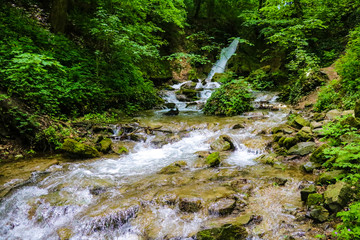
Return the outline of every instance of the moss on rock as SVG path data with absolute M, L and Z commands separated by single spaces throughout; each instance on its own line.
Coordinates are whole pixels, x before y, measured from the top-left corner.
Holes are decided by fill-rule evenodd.
M 197 233 L 196 238 L 199 240 L 239 240 L 246 239 L 248 235 L 247 231 L 246 230 L 243 226 L 234 224 L 226 224 L 219 228 L 214 228 L 201 231 Z
M 107 138 L 103 138 L 105 139 L 101 140 L 99 144 L 100 144 L 99 151 L 103 152 L 104 153 L 108 153 L 111 149 L 112 142 L 111 139 Z
M 67 155 L 71 157 L 72 158 L 78 158 L 76 157 L 83 158 L 92 158 L 100 156 L 100 154 L 95 147 L 89 145 L 84 143 L 81 143 L 73 139 L 65 139 L 61 149 L 67 153 Z
M 329 146 L 328 144 L 324 144 L 319 147 L 311 154 L 310 159 L 311 162 L 318 163 L 322 164 L 323 163 L 327 160 L 325 153 L 324 154 L 325 149 L 329 148 Z
M 215 153 L 211 153 L 206 159 L 206 163 L 211 167 L 215 167 L 219 166 L 221 162 L 220 160 L 220 156 L 219 152 L 213 152 Z

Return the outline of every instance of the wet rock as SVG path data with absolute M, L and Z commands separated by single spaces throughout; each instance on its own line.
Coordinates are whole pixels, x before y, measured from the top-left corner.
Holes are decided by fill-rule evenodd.
M 329 213 L 327 209 L 326 209 L 322 206 L 313 206 L 310 211 L 309 215 L 311 219 L 312 219 L 316 222 L 324 222 L 328 219 L 329 215 Z
M 303 156 L 308 154 L 314 151 L 316 147 L 316 144 L 313 142 L 301 142 L 297 144 L 289 149 L 288 154 L 291 155 L 299 155 Z
M 330 146 L 328 144 L 324 144 L 319 147 L 311 154 L 310 159 L 311 162 L 316 163 L 322 164 L 323 163 L 327 160 L 325 153 L 324 154 L 325 149 L 329 148 Z
M 223 198 L 225 199 L 221 199 L 210 205 L 209 210 L 209 214 L 214 215 L 218 215 L 223 216 L 228 215 L 232 213 L 236 205 L 236 201 L 235 199 L 231 199 Z
M 275 183 L 280 186 L 284 186 L 288 180 L 284 178 L 278 177 L 273 177 L 271 180 Z
M 101 140 L 99 144 L 100 144 L 99 151 L 103 152 L 104 153 L 108 153 L 111 149 L 112 142 L 111 139 L 107 138 L 106 138 L 102 140 Z
M 342 112 L 336 109 L 332 110 L 331 110 L 326 113 L 326 118 L 330 120 L 334 120 L 336 118 L 341 116 Z
M 309 195 L 315 193 L 316 193 L 316 187 L 315 185 L 311 185 L 307 187 L 306 187 L 300 191 L 301 196 L 301 200 L 305 202 L 307 201 Z
M 246 230 L 243 226 L 234 224 L 226 224 L 219 228 L 214 228 L 201 231 L 197 233 L 196 238 L 198 240 L 244 240 L 247 238 L 248 234 Z
M 221 162 L 220 160 L 220 156 L 219 152 L 213 152 L 215 153 L 211 153 L 206 159 L 206 164 L 211 167 L 215 167 L 219 166 Z
M 165 106 L 170 109 L 172 109 L 176 108 L 176 104 L 174 103 L 165 103 Z
M 234 129 L 240 129 L 245 128 L 243 124 L 239 123 L 235 124 L 229 128 L 236 130 Z
M 197 84 L 197 80 L 196 82 L 188 81 L 190 82 L 187 82 L 181 86 L 181 89 L 195 89 Z
M 313 171 L 314 170 L 320 168 L 321 168 L 321 164 L 312 162 L 308 162 L 305 164 L 300 166 L 300 169 L 305 172 L 308 173 L 312 173 Z
M 333 185 L 329 185 L 327 189 L 324 193 L 325 203 L 328 208 L 333 212 L 337 212 L 341 210 L 350 201 L 351 197 L 351 189 L 350 187 L 347 183 L 340 181 Z
M 175 116 L 179 114 L 179 112 L 178 108 L 173 108 L 175 109 L 171 109 L 163 114 L 163 115 L 168 116 Z
M 61 228 L 57 230 L 57 233 L 60 239 L 61 240 L 69 240 L 73 235 L 73 233 L 71 229 L 65 228 Z
M 262 155 L 254 160 L 258 162 L 259 162 L 263 164 L 272 165 L 277 161 L 276 157 L 277 155 L 273 153 L 269 154 L 266 154 Z
M 317 180 L 317 183 L 322 184 L 324 184 L 335 183 L 337 178 L 339 178 L 345 172 L 342 170 L 332 170 L 334 171 L 325 172 L 321 174 Z
M 118 154 L 124 154 L 129 153 L 129 151 L 126 147 L 123 146 L 119 148 L 116 150 L 117 155 Z
M 181 170 L 187 166 L 187 163 L 184 161 L 178 161 L 174 163 L 161 169 L 159 172 L 161 174 L 172 174 L 179 173 Z
M 234 150 L 234 146 L 232 142 L 230 137 L 226 135 L 222 135 L 212 143 L 211 144 L 210 146 L 212 150 L 217 151 L 223 151 Z
M 280 139 L 284 137 L 284 135 L 281 131 L 280 133 L 277 133 L 273 135 L 273 140 L 274 142 L 278 142 Z
M 355 104 L 354 110 L 354 114 L 355 118 L 360 118 L 360 100 L 358 100 Z
M 307 199 L 306 204 L 309 205 L 307 206 L 318 205 L 324 202 L 324 198 L 322 194 L 316 193 L 312 193 L 311 195 L 310 193 Z
M 299 140 L 304 142 L 309 141 L 313 139 L 313 134 L 310 127 L 303 127 L 296 135 Z
M 96 187 L 95 187 L 89 190 L 92 195 L 96 195 L 97 196 L 105 192 L 106 192 L 106 188 L 98 186 Z
M 296 128 L 301 129 L 301 128 L 306 126 L 310 126 L 310 122 L 299 115 L 300 116 L 296 116 L 290 123 L 290 125 Z
M 287 134 L 291 134 L 295 131 L 293 130 L 286 125 L 284 126 L 274 127 L 271 132 L 272 132 L 272 134 L 282 133 Z
M 249 223 L 252 219 L 253 215 L 248 213 L 249 214 L 240 215 L 242 216 L 237 217 L 235 222 L 238 224 L 243 225 L 245 225 Z
M 75 158 L 79 157 L 80 158 L 92 158 L 100 156 L 100 154 L 96 149 L 96 148 L 87 144 L 78 142 L 76 140 L 72 139 L 65 139 L 61 149 L 67 153 L 69 157 Z
M 194 213 L 199 211 L 202 207 L 202 202 L 200 198 L 183 197 L 179 199 L 179 207 L 180 211 L 188 213 Z
M 128 139 L 136 142 L 145 142 L 146 140 L 147 139 L 143 136 L 139 134 L 130 134 L 128 137 L 130 138 Z

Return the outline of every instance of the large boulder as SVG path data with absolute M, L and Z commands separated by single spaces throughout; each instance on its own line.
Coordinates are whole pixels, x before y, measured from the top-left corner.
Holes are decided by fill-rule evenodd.
M 310 159 L 311 162 L 316 163 L 322 164 L 323 163 L 327 160 L 326 156 L 324 152 L 324 150 L 330 147 L 328 144 L 324 144 L 319 147 L 311 154 Z
M 278 142 L 281 147 L 286 147 L 284 148 L 289 149 L 295 145 L 299 142 L 299 138 L 295 137 L 287 136 L 283 136 L 285 137 L 280 138 Z
M 333 185 L 329 185 L 327 189 L 324 193 L 325 203 L 328 208 L 333 212 L 337 212 L 341 210 L 350 201 L 351 197 L 351 189 L 350 187 L 347 183 L 340 181 Z
M 222 135 L 213 142 L 212 142 L 210 146 L 212 150 L 217 151 L 223 151 L 234 150 L 234 144 L 232 142 L 230 137 L 226 135 Z
M 196 238 L 198 240 L 242 240 L 247 238 L 248 234 L 246 230 L 243 226 L 234 224 L 226 224 L 222 226 L 222 227 L 209 229 L 201 231 L 197 233 Z
M 95 147 L 92 146 L 85 143 L 81 143 L 73 139 L 65 139 L 61 149 L 66 152 L 69 157 L 74 158 L 92 158 L 100 156 L 100 154 Z
M 288 154 L 291 155 L 299 155 L 303 156 L 313 152 L 316 148 L 316 144 L 313 142 L 301 142 L 297 144 L 289 149 Z

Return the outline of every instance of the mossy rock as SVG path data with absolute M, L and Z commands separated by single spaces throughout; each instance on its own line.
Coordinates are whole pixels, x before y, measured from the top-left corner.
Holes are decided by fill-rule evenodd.
M 325 203 L 328 208 L 333 212 L 337 212 L 341 210 L 350 201 L 351 197 L 351 189 L 350 187 L 347 183 L 340 181 L 333 185 L 329 185 L 327 189 L 324 193 Z
M 270 154 L 266 154 L 262 155 L 254 160 L 257 162 L 259 162 L 263 164 L 270 165 L 274 165 L 277 160 L 276 156 L 277 156 L 276 154 L 272 153 Z
M 215 167 L 219 166 L 221 162 L 220 160 L 220 156 L 219 152 L 213 152 L 215 153 L 211 153 L 206 159 L 206 164 L 210 166 L 211 167 Z
M 281 147 L 286 147 L 284 148 L 289 149 L 295 145 L 299 142 L 299 139 L 297 137 L 293 137 L 285 136 L 281 138 L 278 142 Z
M 108 153 L 111 149 L 112 142 L 111 139 L 107 138 L 104 139 L 99 142 L 100 146 L 99 151 L 103 152 L 104 153 Z
M 310 218 L 311 218 L 316 222 L 320 222 L 320 223 L 324 222 L 328 219 L 329 215 L 329 213 L 327 209 L 326 209 L 322 206 L 313 206 L 311 210 L 310 211 Z
M 315 193 L 316 193 L 316 187 L 315 185 L 311 185 L 307 187 L 306 187 L 300 191 L 301 199 L 302 201 L 306 202 L 308 198 L 309 195 Z
M 126 147 L 122 146 L 123 147 L 119 147 L 119 148 L 116 152 L 116 153 L 121 154 L 125 154 L 129 153 L 129 151 Z
M 342 170 L 332 170 L 334 171 L 325 172 L 321 174 L 318 178 L 317 183 L 320 184 L 324 184 L 335 183 L 336 181 L 336 179 L 340 178 L 345 172 Z
M 248 234 L 246 230 L 243 226 L 234 224 L 226 224 L 219 228 L 214 228 L 201 231 L 197 233 L 196 238 L 198 240 L 244 240 L 247 238 Z
M 311 162 L 318 163 L 322 164 L 323 163 L 327 160 L 325 153 L 324 154 L 325 149 L 326 149 L 330 147 L 328 144 L 324 144 L 319 147 L 311 154 L 310 159 Z
M 158 172 L 161 174 L 172 174 L 179 173 L 183 168 L 187 166 L 187 163 L 184 161 L 178 161 L 176 162 L 171 164 L 163 168 Z
M 179 201 L 179 207 L 180 211 L 188 213 L 194 213 L 200 211 L 200 210 L 202 207 L 202 203 L 200 199 L 198 198 L 190 198 L 184 197 L 186 198 L 180 198 Z
M 281 132 L 279 132 L 273 135 L 273 141 L 275 142 L 279 142 L 280 139 L 284 137 L 284 134 Z
M 212 150 L 217 151 L 225 151 L 234 150 L 234 144 L 232 142 L 230 137 L 226 135 L 221 135 L 220 137 L 213 142 L 212 142 L 210 146 Z
M 73 139 L 65 139 L 61 149 L 67 153 L 69 157 L 75 158 L 79 157 L 80 158 L 92 158 L 100 156 L 100 154 L 95 147 L 91 146 L 87 144 L 81 143 Z
M 303 127 L 308 126 L 310 126 L 310 122 L 304 118 L 300 116 L 296 116 L 293 120 L 288 123 L 293 127 L 300 129 Z
M 310 127 L 303 127 L 296 135 L 296 136 L 299 140 L 304 142 L 308 141 L 313 140 L 313 135 L 311 131 Z
M 342 124 L 340 125 L 345 125 L 353 127 L 359 129 L 360 127 L 360 118 L 358 119 L 353 116 L 348 116 L 348 117 L 344 119 L 340 122 Z
M 317 205 L 318 205 L 324 202 L 324 198 L 322 194 L 316 193 L 311 193 L 313 194 L 309 194 L 309 195 L 306 202 L 308 206 Z
M 299 155 L 303 156 L 313 152 L 316 148 L 316 144 L 313 142 L 301 142 L 297 144 L 289 149 L 288 154 L 291 155 Z

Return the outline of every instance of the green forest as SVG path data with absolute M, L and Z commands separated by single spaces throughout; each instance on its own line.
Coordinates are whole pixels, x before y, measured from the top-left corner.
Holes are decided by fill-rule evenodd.
M 205 78 L 218 58 L 222 49 L 236 39 L 240 41 L 235 55 L 229 60 L 226 72 L 215 77 L 222 86 L 211 95 L 203 110 L 205 115 L 234 116 L 252 110 L 252 91 L 277 91 L 281 102 L 295 106 L 306 96 L 316 91 L 318 95 L 316 102 L 309 107 L 315 116 L 320 116 L 333 109 L 344 111 L 355 109 L 355 117 L 341 118 L 328 124 L 321 139 L 329 147 L 321 149 L 325 161 L 321 162 L 323 171 L 341 169 L 343 174 L 337 177 L 336 181 L 344 180 L 358 189 L 360 185 L 360 132 L 360 0 L 221 0 L 3 0 L 0 4 L 0 147 L 0 161 L 12 161 L 14 159 L 62 152 L 72 138 L 82 143 L 87 141 L 75 128 L 82 124 L 108 124 L 131 118 L 146 110 L 163 108 L 165 103 L 160 92 L 177 83 Z M 348 209 L 337 214 L 342 220 L 333 234 L 334 239 L 360 239 L 360 227 L 359 198 L 357 195 Z M 275 140 L 278 152 L 287 151 L 286 142 L 292 140 L 279 137 Z M 301 114 L 294 113 L 289 116 L 289 124 L 296 128 L 296 120 Z M 323 71 L 326 67 L 339 76 L 332 79 Z

